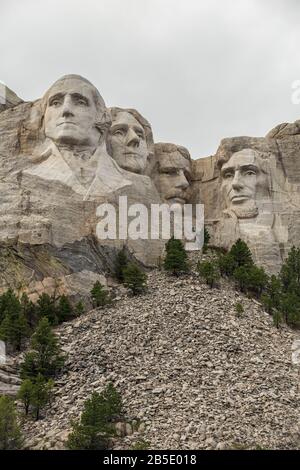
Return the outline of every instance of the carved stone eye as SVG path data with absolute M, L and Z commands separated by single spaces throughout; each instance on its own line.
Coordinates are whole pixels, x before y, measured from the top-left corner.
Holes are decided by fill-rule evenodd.
M 233 177 L 233 173 L 229 172 L 225 173 L 224 172 L 223 177 L 224 179 L 228 179 Z
M 113 134 L 113 135 L 120 136 L 124 136 L 124 131 L 120 129 L 118 130 L 116 130 Z
M 53 100 L 55 101 L 52 101 L 50 105 L 56 107 L 60 105 L 62 103 L 58 100 Z

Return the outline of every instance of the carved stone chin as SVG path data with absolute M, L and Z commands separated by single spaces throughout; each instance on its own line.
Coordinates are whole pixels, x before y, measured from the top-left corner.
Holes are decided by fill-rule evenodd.
M 253 207 L 244 207 L 246 208 L 240 207 L 235 207 L 230 209 L 232 210 L 228 211 L 224 211 L 224 213 L 227 212 L 233 212 L 235 215 L 237 219 L 249 219 L 257 217 L 259 213 L 258 207 L 255 204 L 253 200 Z

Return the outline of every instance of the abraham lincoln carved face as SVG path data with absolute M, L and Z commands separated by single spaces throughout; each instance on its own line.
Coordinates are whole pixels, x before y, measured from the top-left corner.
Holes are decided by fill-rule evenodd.
M 249 149 L 244 150 L 234 153 L 228 161 L 221 166 L 221 194 L 223 202 L 227 210 L 233 211 L 238 218 L 250 218 L 258 215 L 258 205 L 267 198 L 269 194 L 268 187 L 268 175 L 263 160 L 256 151 Z

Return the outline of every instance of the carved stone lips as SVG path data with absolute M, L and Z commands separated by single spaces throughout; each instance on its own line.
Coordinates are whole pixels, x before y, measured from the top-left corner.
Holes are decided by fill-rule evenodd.
M 123 154 L 130 156 L 139 156 L 139 153 L 130 151 L 131 152 L 126 152 Z
M 171 200 L 175 203 L 178 203 L 183 204 L 187 201 L 183 198 L 178 196 L 172 196 L 174 197 L 170 197 L 169 200 Z
M 58 127 L 65 124 L 71 125 L 69 124 L 74 125 L 76 126 L 76 123 L 75 123 L 71 121 L 65 121 L 58 123 L 57 126 Z
M 245 200 L 249 199 L 249 196 L 245 195 L 235 195 L 231 197 L 231 201 L 234 202 L 238 203 L 239 202 L 245 201 Z

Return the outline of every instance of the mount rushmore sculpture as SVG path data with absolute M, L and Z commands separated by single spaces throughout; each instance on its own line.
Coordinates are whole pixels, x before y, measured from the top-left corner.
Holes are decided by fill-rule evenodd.
M 162 255 L 165 241 L 148 237 L 132 239 L 128 238 L 102 239 L 98 237 L 99 205 L 109 204 L 116 208 L 117 218 L 120 197 L 127 196 L 128 205 L 141 204 L 148 208 L 153 204 L 204 204 L 206 224 L 211 233 L 213 244 L 227 248 L 238 238 L 244 238 L 251 248 L 255 261 L 271 272 L 277 272 L 290 247 L 299 244 L 300 216 L 300 123 L 279 125 L 264 138 L 239 137 L 223 140 L 214 156 L 192 160 L 187 148 L 170 143 L 155 143 L 151 124 L 135 109 L 108 108 L 96 87 L 84 78 L 77 75 L 67 75 L 55 82 L 39 100 L 25 103 L 11 91 L 6 90 L 7 101 L 2 98 L 0 112 L 0 178 L 1 195 L 0 218 L 0 250 L 3 275 L 0 279 L 1 291 L 12 285 L 36 295 L 42 290 L 58 288 L 62 291 L 88 289 L 98 276 L 111 266 L 115 255 L 122 246 L 126 245 L 129 253 L 146 266 L 155 266 Z

